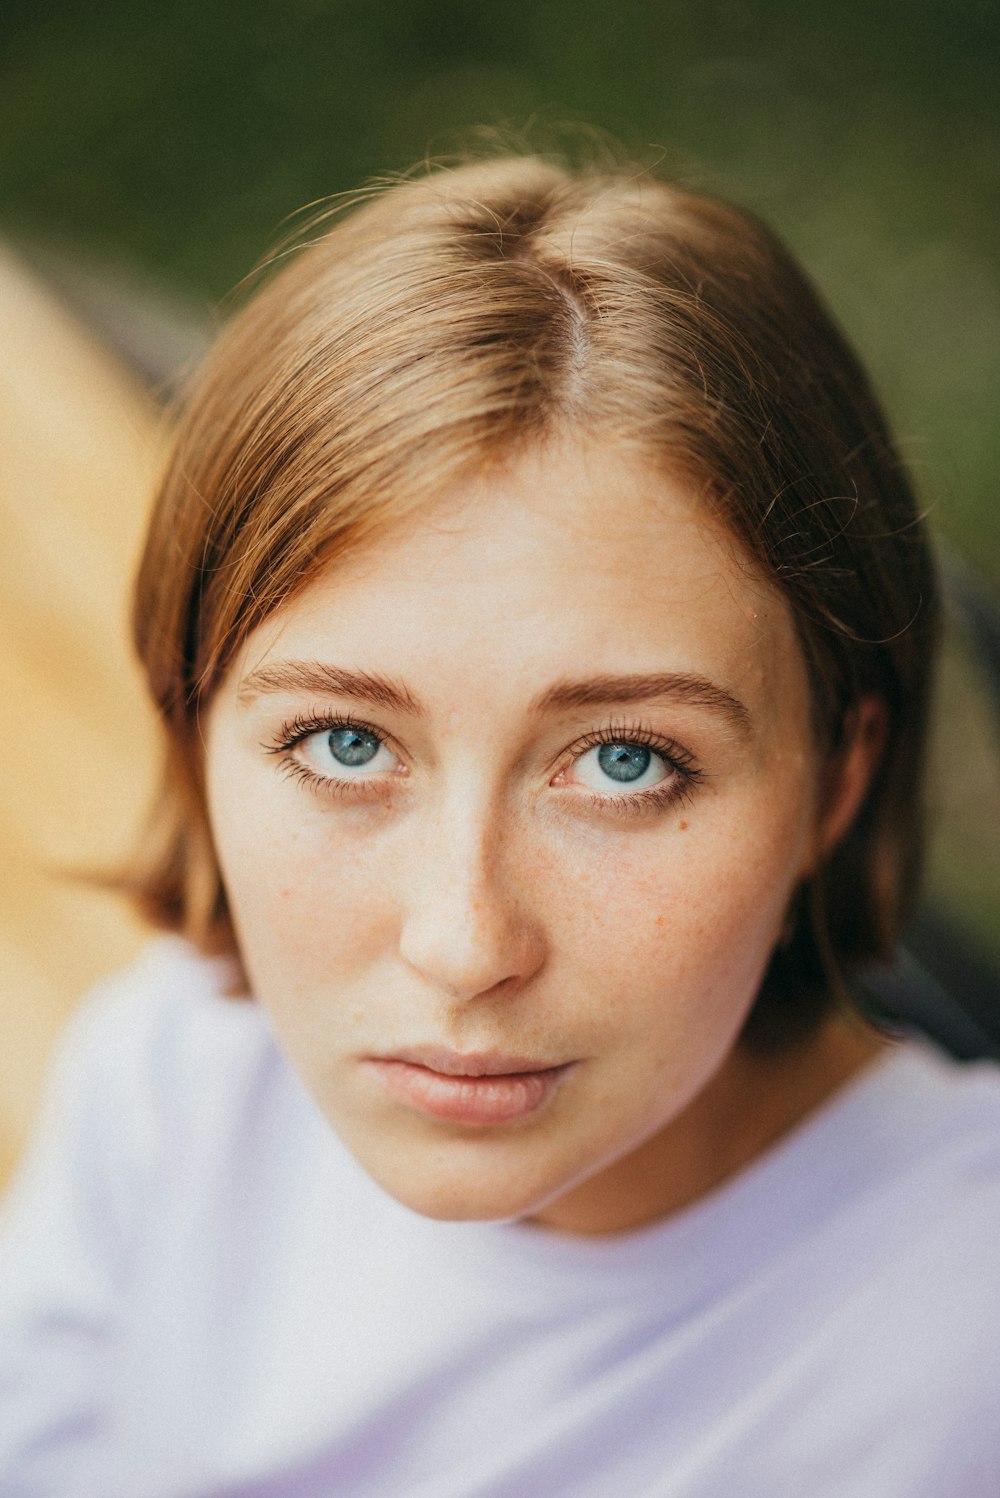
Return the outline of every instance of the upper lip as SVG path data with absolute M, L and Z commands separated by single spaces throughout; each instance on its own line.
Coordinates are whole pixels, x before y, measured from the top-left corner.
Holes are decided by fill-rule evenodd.
M 503 1054 L 496 1051 L 486 1051 L 465 1053 L 434 1045 L 421 1045 L 394 1052 L 376 1059 L 401 1062 L 417 1065 L 444 1075 L 476 1077 L 519 1074 L 552 1070 L 567 1063 L 542 1061 L 521 1056 Z

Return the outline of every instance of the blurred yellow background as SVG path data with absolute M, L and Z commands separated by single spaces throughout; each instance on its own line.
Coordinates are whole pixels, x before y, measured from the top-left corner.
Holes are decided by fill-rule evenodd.
M 71 1003 L 90 982 L 125 961 L 142 940 L 142 930 L 121 901 L 73 876 L 81 868 L 110 868 L 126 851 L 152 789 L 155 731 L 125 641 L 127 594 L 164 433 L 164 418 L 149 395 L 13 254 L 0 249 L 0 507 L 4 544 L 0 552 L 0 732 L 7 753 L 0 783 L 0 854 L 3 871 L 0 942 L 0 1179 L 8 1173 L 33 1117 L 51 1047 Z

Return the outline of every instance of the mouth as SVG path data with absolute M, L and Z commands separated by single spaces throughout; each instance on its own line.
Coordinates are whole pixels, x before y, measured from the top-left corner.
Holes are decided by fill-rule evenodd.
M 510 1123 L 533 1114 L 549 1101 L 576 1062 L 552 1064 L 523 1057 L 490 1052 L 464 1054 L 433 1046 L 421 1046 L 384 1057 L 368 1057 L 365 1063 L 382 1087 L 395 1099 L 420 1112 L 445 1121 L 482 1127 Z

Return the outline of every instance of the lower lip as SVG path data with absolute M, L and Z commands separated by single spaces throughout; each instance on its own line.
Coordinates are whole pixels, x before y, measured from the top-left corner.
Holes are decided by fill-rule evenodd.
M 472 1125 L 493 1125 L 513 1122 L 536 1112 L 549 1100 L 571 1067 L 571 1063 L 537 1072 L 476 1076 L 443 1074 L 413 1063 L 389 1060 L 373 1060 L 368 1063 L 388 1092 L 417 1111 L 451 1122 Z

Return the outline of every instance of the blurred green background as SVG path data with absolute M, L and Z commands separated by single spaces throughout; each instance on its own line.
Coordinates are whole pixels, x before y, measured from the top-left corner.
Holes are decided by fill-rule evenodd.
M 764 213 L 800 253 L 870 362 L 937 523 L 1000 581 L 1000 507 L 993 496 L 1000 458 L 1000 289 L 996 273 L 1000 226 L 1000 6 L 990 0 L 705 0 L 604 0 L 377 0 L 162 0 L 158 3 L 3 0 L 0 23 L 0 229 L 126 263 L 202 297 L 218 298 L 251 267 L 290 211 L 376 174 L 450 148 L 469 126 L 500 123 L 545 136 L 563 122 L 584 121 L 694 185 L 720 189 Z
M 1000 287 L 996 269 L 1000 237 L 1000 8 L 994 0 L 689 0 L 506 0 L 495 4 L 452 0 L 161 0 L 158 4 L 4 0 L 0 18 L 0 222 L 2 231 L 119 261 L 203 298 L 220 298 L 254 263 L 286 215 L 304 204 L 451 147 L 472 126 L 503 123 L 545 139 L 560 124 L 584 121 L 690 183 L 729 193 L 767 216 L 800 253 L 870 362 L 938 524 L 1000 581 L 1000 508 L 993 496 L 1000 463 Z
M 1000 7 L 995 0 L 704 0 L 703 4 L 664 0 L 506 0 L 495 4 L 450 0 L 163 0 L 158 4 L 4 0 L 0 22 L 0 233 L 33 252 L 43 249 L 175 290 L 203 317 L 256 262 L 293 210 L 388 170 L 451 151 L 476 125 L 503 126 L 542 145 L 582 126 L 606 132 L 629 153 L 696 187 L 723 192 L 763 213 L 799 253 L 872 368 L 936 529 L 1000 589 L 1000 510 L 995 491 L 1000 462 L 1000 283 L 997 272 L 1000 225 Z M 949 894 L 1000 952 L 996 761 L 983 746 L 968 773 L 950 768 L 946 725 L 938 753 L 938 795 L 952 806 L 938 859 Z M 963 737 L 988 744 L 989 714 L 979 728 L 962 725 Z M 968 715 L 961 690 L 946 715 Z

